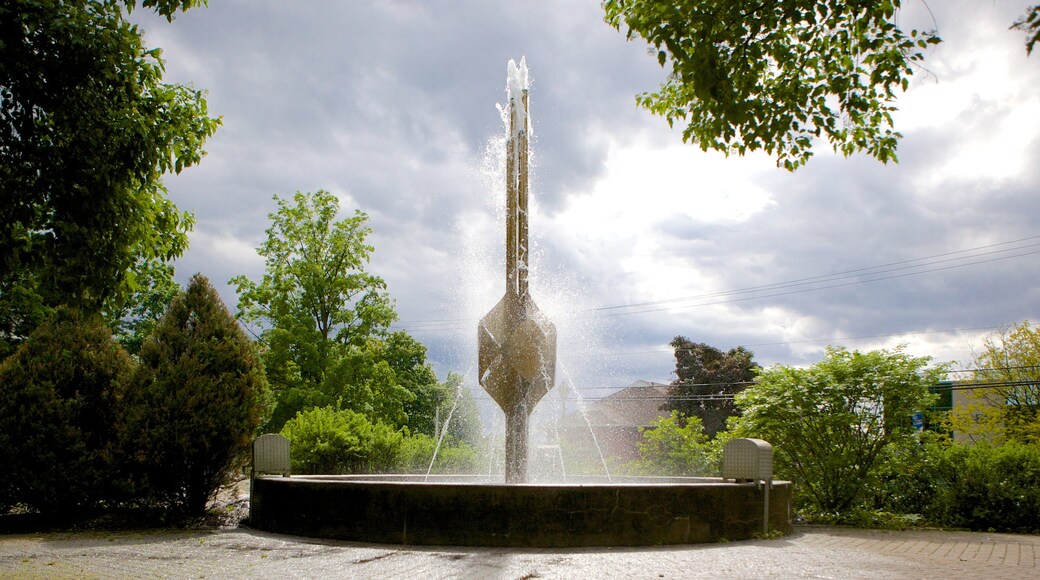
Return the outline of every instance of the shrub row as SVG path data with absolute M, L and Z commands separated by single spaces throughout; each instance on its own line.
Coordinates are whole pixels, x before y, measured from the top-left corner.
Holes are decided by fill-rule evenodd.
M 875 507 L 902 514 L 918 514 L 934 525 L 973 529 L 1028 533 L 1040 533 L 1040 447 L 1030 443 L 1010 442 L 1000 445 L 976 444 L 952 444 L 939 442 L 926 444 L 911 455 L 895 459 L 881 488 L 891 490 L 880 497 Z

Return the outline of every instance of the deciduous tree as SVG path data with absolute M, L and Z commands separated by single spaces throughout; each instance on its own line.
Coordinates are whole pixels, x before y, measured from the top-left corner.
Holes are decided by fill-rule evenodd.
M 128 294 L 112 298 L 106 302 L 103 314 L 116 339 L 134 356 L 138 353 L 143 342 L 150 334 L 175 297 L 182 289 L 174 279 L 174 269 L 172 265 L 153 261 L 140 263 L 127 275 L 134 277 L 132 286 L 137 289 Z
M 964 397 L 950 414 L 951 426 L 955 432 L 977 439 L 989 439 L 994 442 L 1013 441 L 1040 443 L 1040 329 L 1025 321 L 999 330 L 987 337 L 980 351 L 974 354 L 972 388 L 963 388 Z
M 753 359 L 753 353 L 743 347 L 737 347 L 725 352 L 704 343 L 695 343 L 683 336 L 676 336 L 670 344 L 674 350 L 676 362 L 676 379 L 671 387 L 666 408 L 676 411 L 687 417 L 699 417 L 706 433 L 710 438 L 726 428 L 726 419 L 736 413 L 732 400 L 733 395 L 747 387 L 754 379 L 760 367 Z
M 140 261 L 167 260 L 183 253 L 194 218 L 179 211 L 168 197 L 160 177 L 200 162 L 204 142 L 215 130 L 220 120 L 209 116 L 202 92 L 186 86 L 162 83 L 163 65 L 161 50 L 145 47 L 140 29 L 128 21 L 126 12 L 138 6 L 137 0 L 9 0 L 0 12 L 0 170 L 0 356 L 9 353 L 56 305 L 66 303 L 95 312 L 112 296 L 134 291 L 134 281 L 124 274 Z M 204 3 L 197 0 L 144 0 L 139 4 L 172 19 L 176 12 Z
M 895 161 L 899 134 L 893 126 L 892 114 L 898 93 L 906 89 L 928 47 L 941 41 L 935 31 L 904 30 L 897 21 L 901 0 L 781 0 L 763 3 L 746 0 L 606 0 L 603 4 L 607 22 L 631 38 L 641 37 L 652 46 L 668 75 L 658 91 L 639 94 L 637 104 L 683 127 L 683 140 L 730 154 L 761 150 L 777 157 L 777 163 L 791 171 L 807 162 L 817 141 L 824 138 L 834 150 L 847 156 L 861 150 L 883 162 Z M 1034 6 L 1014 25 L 1027 33 L 1027 50 L 1031 50 L 1040 33 L 1040 6 Z
M 265 349 L 264 361 L 279 404 L 266 429 L 277 430 L 302 409 L 318 406 L 339 406 L 365 414 L 370 420 L 398 426 L 409 424 L 409 411 L 426 414 L 421 407 L 436 399 L 437 379 L 425 360 L 425 348 L 405 333 L 387 330 L 397 316 L 383 280 L 366 269 L 374 248 L 365 241 L 371 231 L 364 213 L 356 210 L 353 216 L 338 220 L 339 200 L 332 194 L 323 190 L 313 193 L 296 193 L 291 201 L 275 197 L 279 208 L 269 216 L 272 224 L 258 252 L 266 259 L 266 272 L 259 283 L 240 275 L 231 281 L 239 293 L 239 318 L 259 325 L 261 341 Z
M 701 476 L 717 475 L 717 470 L 712 457 L 712 447 L 705 435 L 700 418 L 694 417 L 686 417 L 673 410 L 670 416 L 660 418 L 642 431 L 642 440 L 639 445 L 640 457 L 635 466 L 639 471 L 650 475 Z

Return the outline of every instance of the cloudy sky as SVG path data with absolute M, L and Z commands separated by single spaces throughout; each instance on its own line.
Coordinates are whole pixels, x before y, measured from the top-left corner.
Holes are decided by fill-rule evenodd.
M 933 50 L 899 102 L 900 164 L 886 166 L 864 156 L 845 158 L 821 148 L 808 166 L 791 175 L 766 156 L 726 157 L 683 144 L 679 132 L 635 105 L 635 94 L 656 88 L 665 75 L 642 42 L 632 42 L 604 23 L 598 0 L 298 2 L 267 0 L 210 0 L 211 7 L 181 14 L 174 23 L 136 12 L 149 45 L 164 48 L 168 80 L 207 89 L 210 110 L 224 119 L 201 165 L 166 180 L 174 202 L 198 217 L 189 252 L 175 264 L 180 282 L 199 271 L 210 277 L 232 309 L 238 299 L 226 280 L 241 273 L 259 280 L 264 264 L 256 252 L 278 197 L 325 188 L 339 196 L 344 217 L 359 208 L 370 216 L 375 252 L 370 270 L 386 279 L 404 328 L 425 343 L 440 378 L 455 370 L 475 381 L 476 323 L 503 294 L 502 122 L 494 105 L 505 100 L 506 62 L 525 56 L 532 72 L 531 111 L 534 130 L 531 235 L 534 248 L 532 295 L 560 333 L 559 373 L 590 399 L 638 380 L 670 381 L 675 362 L 666 344 L 677 334 L 725 349 L 747 345 L 761 364 L 814 364 L 829 343 L 867 350 L 906 344 L 910 353 L 964 364 L 985 335 L 997 326 L 1037 318 L 1040 233 L 1040 54 L 1026 58 L 1023 33 L 1007 29 L 1032 0 L 941 0 L 909 0 L 899 18 L 902 25 L 937 29 L 945 42 Z

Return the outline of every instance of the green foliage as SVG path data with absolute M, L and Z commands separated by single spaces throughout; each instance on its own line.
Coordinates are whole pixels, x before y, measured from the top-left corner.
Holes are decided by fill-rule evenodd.
M 177 12 L 182 12 L 195 7 L 204 6 L 208 6 L 208 0 L 140 0 L 141 7 L 148 9 L 154 9 L 155 12 L 167 18 L 167 20 L 172 22 Z M 123 0 L 128 11 L 131 11 L 137 7 L 137 0 Z
M 951 445 L 938 452 L 939 460 L 934 472 L 938 493 L 925 506 L 925 515 L 939 524 L 979 530 L 995 530 L 1024 533 L 1040 533 L 1040 487 L 1036 486 L 1040 478 L 1040 447 L 1034 444 L 1010 442 L 1000 446 L 982 444 L 964 445 Z
M 928 369 L 929 357 L 910 357 L 898 349 L 873 351 L 864 353 L 831 347 L 823 361 L 805 369 L 777 365 L 761 373 L 758 383 L 736 396 L 736 404 L 744 413 L 736 423 L 736 434 L 761 438 L 772 443 L 777 475 L 794 480 L 804 506 L 815 512 L 845 512 L 859 505 L 878 478 L 878 467 L 888 453 L 917 439 L 911 423 L 912 414 L 929 406 L 934 398 L 927 389 L 943 375 L 944 366 Z
M 640 457 L 633 467 L 636 472 L 651 475 L 692 476 L 702 476 L 717 475 L 719 471 L 718 464 L 713 458 L 712 446 L 704 432 L 700 419 L 696 417 L 686 417 L 673 410 L 670 416 L 660 418 L 641 431 L 642 441 L 639 446 Z
M 17 351 L 0 366 L 0 471 L 0 514 L 16 503 L 47 514 L 65 516 L 76 515 L 117 499 L 125 491 L 120 462 L 119 445 L 125 389 L 132 370 L 132 361 L 123 348 L 112 340 L 110 330 L 96 317 L 85 317 L 74 310 L 62 307 L 36 329 Z
M 436 377 L 425 360 L 425 347 L 403 332 L 392 333 L 386 341 L 371 336 L 360 346 L 349 346 L 340 350 L 340 356 L 322 388 L 328 398 L 333 398 L 343 406 L 366 414 L 371 420 L 401 426 L 409 421 L 405 405 L 416 400 L 416 393 L 438 388 Z
M 160 177 L 200 162 L 204 141 L 213 134 L 220 120 L 209 117 L 201 90 L 163 83 L 160 50 L 144 47 L 141 31 L 127 20 L 124 10 L 138 3 L 101 0 L 9 0 L 0 13 L 0 185 L 0 341 L 0 356 L 7 354 L 58 304 L 69 304 L 94 312 L 107 300 L 134 292 L 136 282 L 124 274 L 138 262 L 167 261 L 183 253 L 193 217 L 179 211 L 167 196 Z M 144 0 L 141 4 L 171 18 L 176 11 L 200 4 L 193 0 Z
M 338 409 L 329 406 L 313 408 L 303 411 L 286 423 L 281 432 L 290 442 L 292 469 L 295 473 L 339 474 L 344 473 L 370 473 L 376 471 L 385 471 L 393 462 L 402 444 L 405 435 L 384 424 L 370 422 L 363 414 L 347 409 Z
M 195 275 L 184 293 L 177 296 L 149 339 L 142 346 L 139 356 L 141 362 L 135 377 L 130 432 L 144 488 L 153 494 L 156 501 L 173 511 L 196 515 L 204 512 L 207 500 L 247 450 L 265 411 L 267 391 L 263 370 L 251 343 L 204 276 Z
M 918 440 L 905 440 L 887 447 L 878 459 L 876 476 L 865 490 L 863 506 L 865 514 L 880 513 L 923 516 L 927 506 L 944 491 L 944 483 L 938 475 L 938 470 L 942 464 L 944 453 L 949 444 L 948 437 L 924 430 Z M 870 527 L 882 527 L 883 516 L 877 515 L 878 525 Z M 860 514 L 860 519 L 866 518 L 864 514 Z
M 738 347 L 725 352 L 704 343 L 695 343 L 682 336 L 676 336 L 670 344 L 673 348 L 676 360 L 676 378 L 670 391 L 667 408 L 689 417 L 699 417 L 709 437 L 713 437 L 725 428 L 727 418 L 735 414 L 736 410 L 730 397 L 745 388 L 755 377 L 760 367 L 753 359 L 753 353 L 743 347 Z
M 620 31 L 623 26 L 628 38 L 641 37 L 656 49 L 659 63 L 670 72 L 658 92 L 638 95 L 637 103 L 670 122 L 684 124 L 684 140 L 697 143 L 702 149 L 742 154 L 759 149 L 776 156 L 779 164 L 791 171 L 809 161 L 816 140 L 825 137 L 834 150 L 847 156 L 862 150 L 883 162 L 894 161 L 899 135 L 891 125 L 897 91 L 905 90 L 927 47 L 941 42 L 935 33 L 900 29 L 895 20 L 901 1 L 789 0 L 758 2 L 726 0 L 605 0 L 605 20 Z
M 479 461 L 476 450 L 470 445 L 459 441 L 447 435 L 437 450 L 437 439 L 425 434 L 415 434 L 404 439 L 395 470 L 400 473 L 425 474 L 429 468 L 433 474 L 470 474 L 478 472 Z M 431 459 L 433 463 L 431 470 Z
M 303 411 L 286 423 L 281 432 L 290 441 L 292 468 L 295 473 L 339 474 L 344 473 L 426 473 L 438 442 L 429 435 L 421 434 L 409 435 L 407 428 L 396 429 L 384 423 L 370 421 L 365 415 L 351 410 L 327 406 L 313 408 Z M 450 440 L 440 448 L 434 468 L 439 473 L 472 472 L 476 464 L 476 454 L 470 446 L 456 444 Z
M 870 529 L 903 530 L 921 526 L 925 523 L 921 515 L 897 513 L 881 510 L 874 510 L 861 507 L 856 507 L 846 512 L 840 513 L 806 513 L 806 521 L 813 524 L 830 525 L 839 525 Z
M 374 248 L 365 242 L 372 229 L 366 225 L 367 215 L 359 210 L 352 217 L 336 221 L 339 205 L 338 199 L 328 191 L 320 190 L 312 194 L 295 193 L 292 204 L 275 196 L 279 210 L 269 215 L 273 225 L 267 229 L 267 239 L 257 251 L 266 261 L 265 275 L 258 284 L 241 275 L 231 281 L 240 295 L 239 316 L 247 322 L 264 324 L 290 333 L 296 346 L 305 351 L 293 358 L 305 380 L 322 379 L 329 371 L 332 344 L 360 346 L 370 335 L 381 333 L 397 318 L 382 279 L 364 270 Z
M 1009 440 L 1040 444 L 1040 329 L 1026 321 L 998 330 L 986 339 L 980 352 L 975 354 L 973 380 L 981 387 L 966 391 L 964 404 L 950 413 L 950 422 L 953 430 L 970 438 L 998 442 Z
M 1040 4 L 1030 7 L 1025 14 L 1013 24 L 1012 28 L 1020 30 L 1026 33 L 1026 46 L 1027 54 L 1031 55 L 1033 49 L 1037 42 L 1040 42 Z
M 1040 532 L 1040 491 L 1035 484 L 1040 478 L 1040 447 L 1013 441 L 1003 445 L 951 443 L 946 437 L 925 436 L 921 444 L 902 446 L 881 461 L 878 480 L 872 490 L 872 502 L 847 514 L 832 515 L 829 521 L 818 514 L 813 518 L 820 523 L 841 523 L 860 526 L 897 528 L 925 523 L 936 526 L 1027 533 Z
M 426 347 L 404 331 L 396 331 L 388 335 L 383 342 L 379 357 L 387 363 L 394 372 L 396 383 L 409 394 L 402 401 L 402 410 L 411 432 L 437 436 L 437 423 L 446 419 L 457 390 L 448 383 L 443 384 L 439 382 L 432 368 L 426 360 Z
M 449 373 L 444 385 L 445 390 L 450 396 L 441 410 L 441 421 L 448 421 L 447 427 L 448 435 L 457 441 L 471 445 L 476 445 L 483 440 L 482 425 L 477 407 L 471 391 L 462 384 L 463 376 L 457 373 Z
M 374 248 L 364 242 L 372 230 L 366 225 L 367 215 L 357 210 L 353 217 L 336 221 L 340 201 L 331 193 L 321 190 L 312 194 L 295 193 L 292 202 L 275 197 L 279 210 L 269 215 L 273 225 L 267 230 L 267 239 L 257 250 L 266 260 L 265 274 L 258 284 L 241 275 L 231 280 L 239 295 L 238 317 L 247 322 L 259 324 L 264 328 L 261 339 L 266 347 L 265 362 L 272 385 L 279 390 L 294 387 L 322 389 L 348 347 L 365 348 L 368 337 L 383 334 L 396 317 L 382 279 L 364 270 Z
M 133 277 L 135 291 L 124 297 L 110 299 L 105 305 L 104 316 L 117 341 L 125 347 L 130 354 L 137 355 L 144 341 L 154 329 L 158 321 L 166 311 L 175 296 L 181 291 L 181 287 L 173 280 L 174 270 L 172 266 L 165 263 L 146 262 L 139 263 L 135 269 L 126 275 Z
M 247 322 L 261 325 L 265 367 L 276 394 L 277 407 L 265 430 L 278 430 L 297 413 L 310 407 L 335 405 L 361 412 L 372 421 L 398 426 L 408 425 L 413 431 L 432 434 L 437 410 L 448 395 L 427 363 L 425 347 L 404 332 L 387 332 L 396 315 L 382 279 L 364 270 L 374 249 L 365 242 L 370 232 L 365 214 L 357 210 L 352 217 L 336 220 L 340 201 L 326 190 L 308 194 L 296 193 L 291 201 L 275 197 L 279 210 L 269 215 L 272 224 L 258 252 L 266 259 L 266 272 L 259 283 L 240 275 L 232 280 L 240 296 L 238 317 Z

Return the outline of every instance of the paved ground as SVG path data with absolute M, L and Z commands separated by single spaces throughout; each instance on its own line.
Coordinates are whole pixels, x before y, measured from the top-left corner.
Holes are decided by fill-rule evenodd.
M 0 578 L 494 578 L 511 579 L 558 578 L 834 578 L 844 580 L 858 578 L 984 578 L 989 579 L 1040 578 L 1040 536 L 928 531 L 895 532 L 803 527 L 787 538 L 677 547 L 593 549 L 420 548 L 331 541 L 276 535 L 242 528 L 212 531 L 130 532 L 107 533 L 97 532 L 13 535 L 0 535 Z

